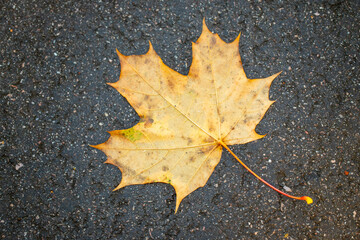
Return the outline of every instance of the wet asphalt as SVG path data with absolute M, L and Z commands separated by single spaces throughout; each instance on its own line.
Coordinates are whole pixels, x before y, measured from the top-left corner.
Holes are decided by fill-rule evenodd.
M 360 1 L 260 1 L 91 1 L 19 1 L 0 1 L 0 92 L 1 96 L 0 149 L 1 192 L 0 197 L 0 239 L 360 239 L 360 140 L 359 21 Z M 124 98 L 105 83 L 117 81 L 121 70 L 115 48 L 127 55 L 146 53 L 149 39 L 165 64 L 183 74 L 187 74 L 191 63 L 191 44 L 200 36 L 203 17 L 211 31 L 218 33 L 223 40 L 232 42 L 241 31 L 240 51 L 245 71 L 249 78 L 261 78 L 283 71 L 273 84 L 270 93 L 271 100 L 276 100 L 256 129 L 259 134 L 267 134 L 266 138 L 244 145 L 231 146 L 232 150 L 259 175 L 281 189 L 295 195 L 309 195 L 315 200 L 312 205 L 286 198 L 265 186 L 253 177 L 226 152 L 205 187 L 197 190 L 184 199 L 175 216 L 175 193 L 171 185 L 157 184 L 130 186 L 115 192 L 111 191 L 121 181 L 121 173 L 116 167 L 102 163 L 106 160 L 105 154 L 87 145 L 104 142 L 109 136 L 106 131 L 127 128 L 136 124 L 139 118 Z

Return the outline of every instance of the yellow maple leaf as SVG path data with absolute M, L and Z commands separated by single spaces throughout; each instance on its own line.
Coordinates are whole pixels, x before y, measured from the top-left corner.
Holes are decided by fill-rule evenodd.
M 244 144 L 266 136 L 255 133 L 255 128 L 273 102 L 268 99 L 268 94 L 271 83 L 279 73 L 264 79 L 248 79 L 243 69 L 238 48 L 240 35 L 231 43 L 223 42 L 218 35 L 210 32 L 207 27 L 204 19 L 202 35 L 192 46 L 193 52 L 192 64 L 188 75 L 183 75 L 167 67 L 154 50 L 150 43 L 149 51 L 145 55 L 135 56 L 124 56 L 117 50 L 121 66 L 121 74 L 118 83 L 108 83 L 123 95 L 140 116 L 140 122 L 133 127 L 123 130 L 117 130 L 109 132 L 111 136 L 106 142 L 92 147 L 102 150 L 108 157 L 106 162 L 118 166 L 122 173 L 122 181 L 114 190 L 130 185 L 158 182 L 171 184 L 176 192 L 176 212 L 182 199 L 198 188 L 204 186 L 220 160 L 223 148 L 227 149 L 242 165 L 263 182 L 282 194 L 298 199 L 310 201 L 308 197 L 294 197 L 280 191 L 263 180 L 246 166 L 227 146 L 237 144 Z

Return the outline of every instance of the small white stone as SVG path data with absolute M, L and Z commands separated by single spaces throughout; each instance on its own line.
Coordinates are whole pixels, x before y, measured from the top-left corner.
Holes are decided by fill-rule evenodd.
M 287 192 L 292 192 L 292 191 L 289 187 L 285 186 L 283 186 L 284 190 Z
M 18 163 L 17 165 L 16 163 L 15 169 L 18 170 L 24 166 L 22 163 Z
M 285 205 L 281 202 L 280 206 L 280 210 L 283 211 L 284 211 L 285 207 Z

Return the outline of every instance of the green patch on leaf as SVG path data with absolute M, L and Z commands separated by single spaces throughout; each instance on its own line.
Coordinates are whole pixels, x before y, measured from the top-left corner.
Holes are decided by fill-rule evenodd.
M 132 128 L 124 130 L 123 129 L 122 134 L 123 136 L 128 139 L 132 142 L 134 142 L 142 138 L 143 137 L 143 133 L 139 131 L 135 130 L 133 129 L 135 128 Z

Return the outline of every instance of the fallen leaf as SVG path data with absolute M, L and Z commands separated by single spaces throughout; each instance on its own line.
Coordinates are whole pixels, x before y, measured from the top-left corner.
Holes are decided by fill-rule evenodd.
M 279 73 L 263 79 L 247 79 L 241 61 L 239 51 L 239 42 L 240 34 L 232 43 L 227 43 L 221 40 L 219 36 L 210 32 L 204 21 L 202 34 L 198 40 L 192 44 L 193 57 L 191 67 L 188 75 L 183 75 L 166 66 L 154 50 L 150 42 L 149 50 L 145 55 L 135 56 L 124 56 L 118 51 L 121 67 L 120 79 L 117 83 L 108 83 L 123 95 L 140 116 L 140 122 L 130 129 L 110 131 L 110 137 L 106 142 L 92 147 L 102 150 L 108 157 L 106 163 L 118 166 L 122 173 L 122 181 L 114 190 L 130 185 L 158 182 L 171 184 L 176 192 L 176 212 L 181 202 L 185 197 L 198 188 L 204 186 L 220 160 L 223 148 L 227 149 L 242 165 L 263 182 L 282 194 L 289 196 L 267 183 L 249 169 L 236 156 L 227 146 L 237 144 L 244 144 L 265 137 L 255 132 L 255 128 L 273 102 L 268 99 L 270 85 Z

